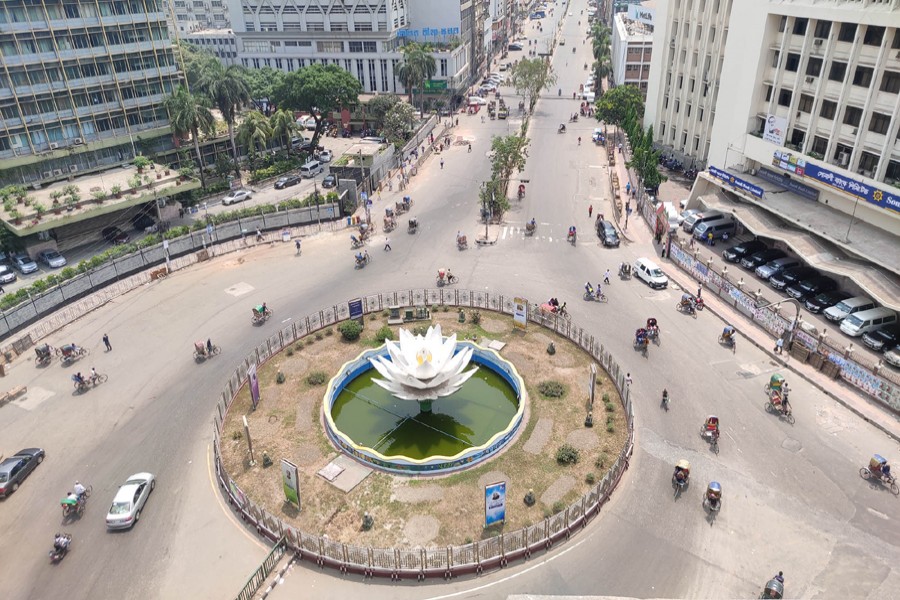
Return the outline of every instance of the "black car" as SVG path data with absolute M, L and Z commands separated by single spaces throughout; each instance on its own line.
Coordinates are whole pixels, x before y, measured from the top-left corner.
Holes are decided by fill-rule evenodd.
M 806 308 L 812 313 L 818 313 L 837 304 L 842 301 L 851 298 L 852 294 L 839 290 L 834 290 L 819 294 L 805 301 Z
M 102 236 L 108 243 L 115 244 L 124 244 L 129 240 L 128 235 L 119 228 L 115 226 L 105 227 L 101 232 Z
M 155 220 L 147 213 L 143 211 L 131 217 L 132 224 L 139 233 L 153 228 L 156 224 Z
M 604 246 L 609 247 L 619 247 L 620 241 L 617 231 L 611 222 L 604 220 L 599 220 L 596 227 L 598 236 L 601 240 Z
M 336 187 L 337 183 L 336 176 L 332 174 L 328 174 L 322 181 L 322 187 L 327 189 Z
M 722 256 L 726 261 L 734 263 L 740 262 L 744 258 L 767 249 L 767 245 L 758 240 L 751 240 L 731 247 L 723 251 Z
M 797 267 L 795 268 L 786 270 L 772 277 L 769 282 L 772 287 L 777 290 L 782 290 L 789 286 L 799 282 L 813 277 L 819 275 L 818 271 L 811 267 Z
M 301 181 L 301 177 L 297 174 L 293 175 L 284 176 L 278 179 L 274 185 L 275 189 L 281 189 L 295 185 L 299 184 Z
M 26 448 L 0 462 L 0 497 L 5 497 L 14 492 L 18 489 L 21 483 L 35 468 L 39 464 L 44 460 L 45 454 L 44 450 L 39 448 Z
M 862 337 L 863 343 L 870 348 L 876 351 L 882 352 L 895 347 L 900 343 L 900 325 L 895 324 L 873 331 L 865 333 Z
M 829 291 L 836 290 L 838 286 L 837 282 L 831 278 L 823 275 L 818 275 L 793 284 L 787 287 L 785 291 L 792 297 L 797 299 L 802 302 L 818 294 Z
M 780 249 L 770 248 L 753 253 L 741 259 L 740 263 L 743 268 L 752 270 L 776 259 L 785 257 L 786 253 Z
M 508 51 L 519 51 L 523 50 L 523 45 L 515 42 L 508 45 Z

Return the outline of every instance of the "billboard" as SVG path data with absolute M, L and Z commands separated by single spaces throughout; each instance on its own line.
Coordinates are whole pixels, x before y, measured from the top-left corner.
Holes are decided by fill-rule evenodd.
M 497 522 L 505 522 L 506 494 L 506 482 L 500 482 L 491 484 L 485 486 L 485 528 Z
M 252 364 L 248 370 L 248 378 L 251 397 L 253 410 L 256 410 L 260 397 L 259 384 L 256 364 Z
M 514 324 L 515 328 L 525 331 L 526 328 L 527 320 L 527 312 L 528 304 L 527 299 L 516 297 L 513 301 L 513 310 Z
M 781 117 L 774 115 L 768 115 L 765 124 L 763 135 L 763 140 L 774 143 L 779 146 L 783 146 L 787 127 L 787 120 L 785 117 Z
M 645 7 L 638 4 L 630 4 L 628 7 L 628 18 L 650 26 L 654 26 L 655 10 L 652 8 Z
M 283 485 L 286 501 L 294 505 L 299 509 L 300 505 L 298 471 L 297 466 L 286 459 L 282 459 L 281 464 L 281 468 L 283 481 Z

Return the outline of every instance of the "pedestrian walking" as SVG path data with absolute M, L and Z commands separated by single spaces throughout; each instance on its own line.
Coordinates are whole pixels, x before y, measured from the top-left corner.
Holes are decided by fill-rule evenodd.
M 440 165 L 441 171 L 444 167 L 444 161 L 442 157 L 440 160 Z
M 458 126 L 459 122 L 458 118 L 456 118 L 455 121 L 455 125 Z
M 468 153 L 471 153 L 472 151 L 472 146 L 470 142 L 468 145 Z
M 609 285 L 610 283 L 610 270 L 606 269 L 604 276 L 604 284 Z
M 299 255 L 301 254 L 301 241 L 298 237 L 295 241 L 296 254 Z
M 388 236 L 385 236 L 385 240 L 384 249 L 385 252 L 392 251 L 389 238 Z
M 701 296 L 702 292 L 702 285 L 699 285 L 697 291 L 697 296 L 698 300 Z
M 626 385 L 626 388 L 629 388 L 633 381 L 629 371 L 626 375 L 625 381 Z
M 102 337 L 102 340 L 105 346 L 107 352 L 111 351 L 112 349 L 111 343 L 110 343 L 108 335 L 105 332 Z
M 782 354 L 783 348 L 783 340 L 780 336 L 776 341 L 776 344 L 774 349 L 775 353 L 780 354 Z
M 263 237 L 260 229 L 257 229 L 256 234 L 256 240 L 257 242 L 261 242 L 263 239 Z
M 592 204 L 588 207 L 589 218 L 591 218 L 593 210 L 593 208 Z

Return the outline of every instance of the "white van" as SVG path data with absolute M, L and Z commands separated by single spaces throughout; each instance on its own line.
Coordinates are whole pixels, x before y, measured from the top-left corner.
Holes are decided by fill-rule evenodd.
M 316 175 L 321 173 L 325 170 L 323 166 L 318 160 L 311 160 L 300 168 L 300 174 L 302 178 L 312 178 Z
M 865 333 L 879 329 L 883 327 L 897 323 L 897 316 L 895 312 L 883 307 L 879 307 L 865 311 L 861 311 L 846 317 L 841 323 L 840 328 L 842 332 L 850 336 L 857 337 Z
M 728 215 L 722 215 L 721 219 L 716 219 L 698 223 L 695 227 L 693 233 L 694 238 L 700 240 L 707 240 L 709 232 L 713 234 L 713 239 L 727 239 L 735 234 L 736 226 L 736 222 Z
M 646 258 L 639 258 L 634 262 L 633 271 L 636 276 L 648 284 L 651 288 L 658 289 L 666 288 L 668 284 L 668 280 L 661 270 L 658 265 Z
M 852 314 L 873 309 L 877 307 L 876 303 L 872 300 L 863 296 L 858 296 L 844 300 L 833 306 L 826 309 L 823 313 L 828 320 L 835 321 L 840 321 Z

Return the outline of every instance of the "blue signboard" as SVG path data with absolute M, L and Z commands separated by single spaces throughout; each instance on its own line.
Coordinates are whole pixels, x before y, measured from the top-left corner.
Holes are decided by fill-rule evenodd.
M 754 185 L 727 172 L 712 166 L 708 168 L 709 173 L 735 188 L 749 193 L 758 198 L 763 198 L 764 191 L 761 187 Z
M 485 486 L 485 527 L 486 527 L 498 522 L 505 522 L 506 494 L 506 482 L 499 482 Z
M 801 177 L 813 179 L 838 191 L 863 200 L 884 209 L 900 212 L 900 193 L 886 192 L 862 182 L 850 178 L 805 160 L 788 152 L 775 151 L 773 161 L 773 166 L 783 169 Z
M 349 301 L 348 303 L 349 315 L 350 319 L 361 320 L 363 317 L 363 305 L 361 299 L 357 298 Z
M 430 28 L 426 28 L 420 29 L 402 29 L 397 31 L 397 37 L 404 37 L 417 38 L 421 35 L 423 38 L 428 37 L 435 37 L 452 35 L 459 35 L 460 31 L 460 27 Z
M 811 200 L 818 200 L 819 191 L 811 187 L 794 180 L 786 174 L 775 172 L 765 168 L 760 168 L 757 172 L 757 176 L 781 187 L 798 195 Z

